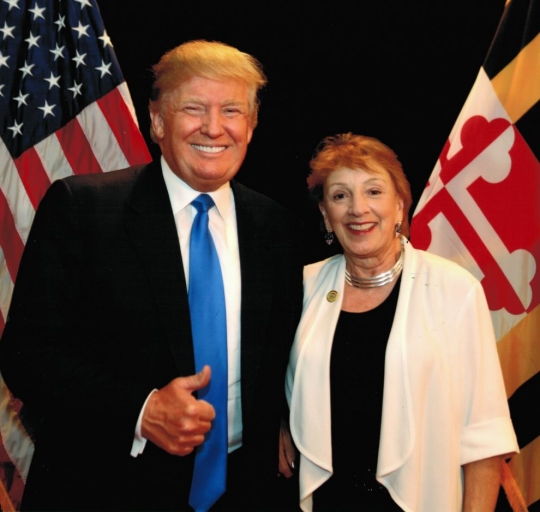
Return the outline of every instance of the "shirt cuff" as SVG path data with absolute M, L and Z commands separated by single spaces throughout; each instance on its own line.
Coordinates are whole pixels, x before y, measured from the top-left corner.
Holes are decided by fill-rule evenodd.
M 134 438 L 131 450 L 131 456 L 136 458 L 138 455 L 143 453 L 147 440 L 147 439 L 142 436 L 141 429 L 143 415 L 149 399 L 152 394 L 158 390 L 154 388 L 150 393 L 146 399 L 141 409 L 135 429 Z

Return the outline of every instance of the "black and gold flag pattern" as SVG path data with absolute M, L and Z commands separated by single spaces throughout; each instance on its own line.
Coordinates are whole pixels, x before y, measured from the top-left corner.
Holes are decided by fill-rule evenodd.
M 411 240 L 415 246 L 454 260 L 467 268 L 482 282 L 492 315 L 511 413 L 521 451 L 503 464 L 503 489 L 497 510 L 540 512 L 540 421 L 536 412 L 540 401 L 540 0 L 512 0 L 506 2 L 501 20 L 485 60 L 472 89 L 443 149 L 415 211 L 411 226 Z

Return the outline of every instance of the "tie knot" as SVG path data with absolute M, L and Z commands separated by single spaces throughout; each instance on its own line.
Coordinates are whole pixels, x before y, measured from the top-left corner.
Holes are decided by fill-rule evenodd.
M 211 196 L 207 194 L 201 194 L 193 200 L 191 204 L 196 208 L 198 213 L 203 212 L 207 212 L 215 204 Z

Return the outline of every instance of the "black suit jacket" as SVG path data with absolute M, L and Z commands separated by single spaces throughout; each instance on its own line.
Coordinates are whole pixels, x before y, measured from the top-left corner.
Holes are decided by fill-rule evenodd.
M 72 177 L 53 183 L 38 209 L 20 266 L 6 328 L 0 344 L 0 368 L 9 388 L 37 420 L 35 452 L 23 500 L 25 510 L 185 510 L 194 456 L 172 456 L 150 443 L 137 459 L 130 456 L 135 424 L 144 401 L 151 390 L 165 385 L 174 378 L 195 373 L 186 285 L 175 223 L 160 166 L 156 164 L 103 174 Z M 245 466 L 242 500 L 234 506 L 239 510 L 279 509 L 275 487 L 277 471 L 279 419 L 282 411 L 284 372 L 301 307 L 302 273 L 295 222 L 279 204 L 233 181 L 241 265 L 242 306 L 241 317 L 241 374 L 243 434 L 240 466 Z M 230 480 L 232 488 L 241 484 Z

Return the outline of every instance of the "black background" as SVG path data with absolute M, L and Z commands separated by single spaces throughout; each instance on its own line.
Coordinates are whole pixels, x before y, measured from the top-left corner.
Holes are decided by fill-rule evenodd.
M 132 96 L 140 126 L 154 156 L 160 154 L 149 138 L 147 105 L 152 78 L 150 68 L 164 52 L 187 40 L 204 39 L 223 41 L 251 54 L 261 61 L 270 83 L 263 91 L 259 121 L 244 164 L 237 177 L 239 181 L 276 199 L 305 219 L 308 229 L 318 230 L 318 217 L 308 201 L 305 180 L 309 171 L 308 163 L 316 146 L 324 136 L 350 131 L 376 137 L 387 144 L 398 154 L 412 187 L 414 208 L 486 56 L 504 9 L 504 0 L 402 1 L 390 0 L 310 2 L 186 2 L 175 0 L 98 0 L 101 14 Z

